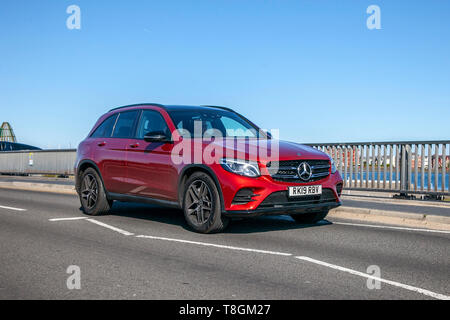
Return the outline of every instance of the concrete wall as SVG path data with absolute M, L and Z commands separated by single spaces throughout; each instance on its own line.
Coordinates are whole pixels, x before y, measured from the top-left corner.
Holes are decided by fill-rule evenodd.
M 48 174 L 69 175 L 74 173 L 74 166 L 76 158 L 76 149 L 68 149 L 66 150 L 53 150 L 31 151 L 0 152 L 0 173 L 19 174 Z

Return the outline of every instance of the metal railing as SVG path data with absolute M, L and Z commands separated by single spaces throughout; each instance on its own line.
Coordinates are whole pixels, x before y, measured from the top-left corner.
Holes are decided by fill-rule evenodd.
M 400 142 L 366 142 L 322 144 L 307 144 L 330 155 L 333 159 L 344 180 L 344 188 L 394 192 L 409 194 L 429 194 L 450 195 L 449 188 L 450 183 L 449 170 L 450 158 L 448 153 L 450 141 L 405 141 Z
M 449 187 L 450 183 L 449 169 L 450 165 L 450 141 L 409 141 L 407 142 L 371 142 L 306 144 L 329 154 L 333 159 L 344 180 L 344 188 L 351 189 L 382 191 L 411 194 L 429 194 L 450 195 Z M 13 174 L 48 174 L 69 175 L 73 174 L 73 167 L 76 157 L 76 149 L 65 149 L 63 150 L 22 151 L 0 152 L 0 173 Z

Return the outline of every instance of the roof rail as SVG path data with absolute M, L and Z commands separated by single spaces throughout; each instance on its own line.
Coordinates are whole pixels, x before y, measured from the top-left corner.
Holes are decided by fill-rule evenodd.
M 228 107 L 221 106 L 207 105 L 200 105 L 203 107 L 208 107 L 221 109 L 233 112 L 235 112 L 234 110 Z
M 157 106 L 163 108 L 164 108 L 164 105 L 155 103 L 140 103 L 138 104 L 134 104 L 122 106 L 114 108 L 108 111 L 109 112 L 110 112 L 124 108 L 130 107 L 141 106 L 148 105 Z

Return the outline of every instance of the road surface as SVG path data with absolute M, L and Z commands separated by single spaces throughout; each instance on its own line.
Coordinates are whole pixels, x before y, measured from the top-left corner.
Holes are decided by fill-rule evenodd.
M 233 222 L 225 233 L 210 235 L 197 234 L 187 230 L 181 211 L 140 204 L 115 203 L 111 215 L 89 218 L 82 213 L 76 196 L 1 189 L 0 194 L 0 299 L 448 299 L 450 295 L 450 233 L 444 231 L 414 230 L 360 223 L 335 219 L 308 226 L 295 224 L 289 216 L 265 217 Z M 79 267 L 81 288 L 69 290 L 67 284 L 69 266 Z
M 392 211 L 408 213 L 424 213 L 428 215 L 443 216 L 450 217 L 450 203 L 446 202 L 413 200 L 399 200 L 390 198 L 355 196 L 351 196 L 343 195 L 343 204 L 347 207 L 353 208 L 372 209 L 387 211 Z M 66 187 L 74 185 L 74 180 L 65 178 L 55 178 L 39 176 L 16 176 L 0 175 L 0 182 L 14 182 L 35 183 Z

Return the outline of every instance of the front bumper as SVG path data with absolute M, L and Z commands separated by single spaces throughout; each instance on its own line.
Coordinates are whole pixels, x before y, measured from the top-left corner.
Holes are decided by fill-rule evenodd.
M 337 200 L 334 190 L 329 188 L 325 188 L 320 196 L 306 196 L 298 198 L 290 198 L 287 191 L 278 191 L 271 194 L 262 201 L 256 209 L 252 210 L 230 210 L 225 212 L 224 215 L 231 217 L 249 217 L 263 215 L 300 214 L 310 212 L 316 212 L 333 209 L 341 205 L 340 200 Z
M 288 197 L 288 187 L 300 184 L 274 181 L 269 176 L 262 176 L 258 178 L 251 178 L 239 176 L 219 169 L 215 171 L 220 181 L 223 197 L 223 214 L 228 217 L 250 217 L 264 215 L 298 214 L 328 210 L 338 207 L 342 204 L 340 198 L 339 192 L 337 187 L 343 184 L 342 178 L 338 172 L 318 181 L 302 184 L 303 185 L 322 185 L 323 193 L 320 197 L 315 196 L 293 199 Z M 248 203 L 235 203 L 233 200 L 238 192 L 243 189 L 251 189 L 254 195 Z
M 241 176 L 221 170 L 216 170 L 216 174 L 218 178 L 223 196 L 223 213 L 228 215 L 241 214 L 245 213 L 250 214 L 258 212 L 280 212 L 291 211 L 296 209 L 300 210 L 304 209 L 321 207 L 330 208 L 336 207 L 340 205 L 340 196 L 337 187 L 343 184 L 342 178 L 338 172 L 318 181 L 302 184 L 273 181 L 269 176 L 262 176 L 258 178 L 250 178 Z M 316 185 L 321 184 L 324 191 L 323 197 L 317 198 L 304 198 L 292 200 L 287 197 L 287 191 L 290 186 L 306 185 Z M 249 203 L 241 203 L 233 202 L 237 193 L 243 189 L 251 189 L 254 195 Z
M 254 210 L 240 211 L 235 210 L 229 211 L 224 212 L 224 215 L 228 217 L 242 218 L 247 217 L 253 217 L 265 215 L 278 215 L 297 214 L 301 214 L 311 212 L 315 212 L 329 210 L 336 208 L 342 205 L 340 201 L 338 202 L 333 202 L 313 204 L 307 204 L 288 206 L 284 206 L 268 208 L 259 208 Z

